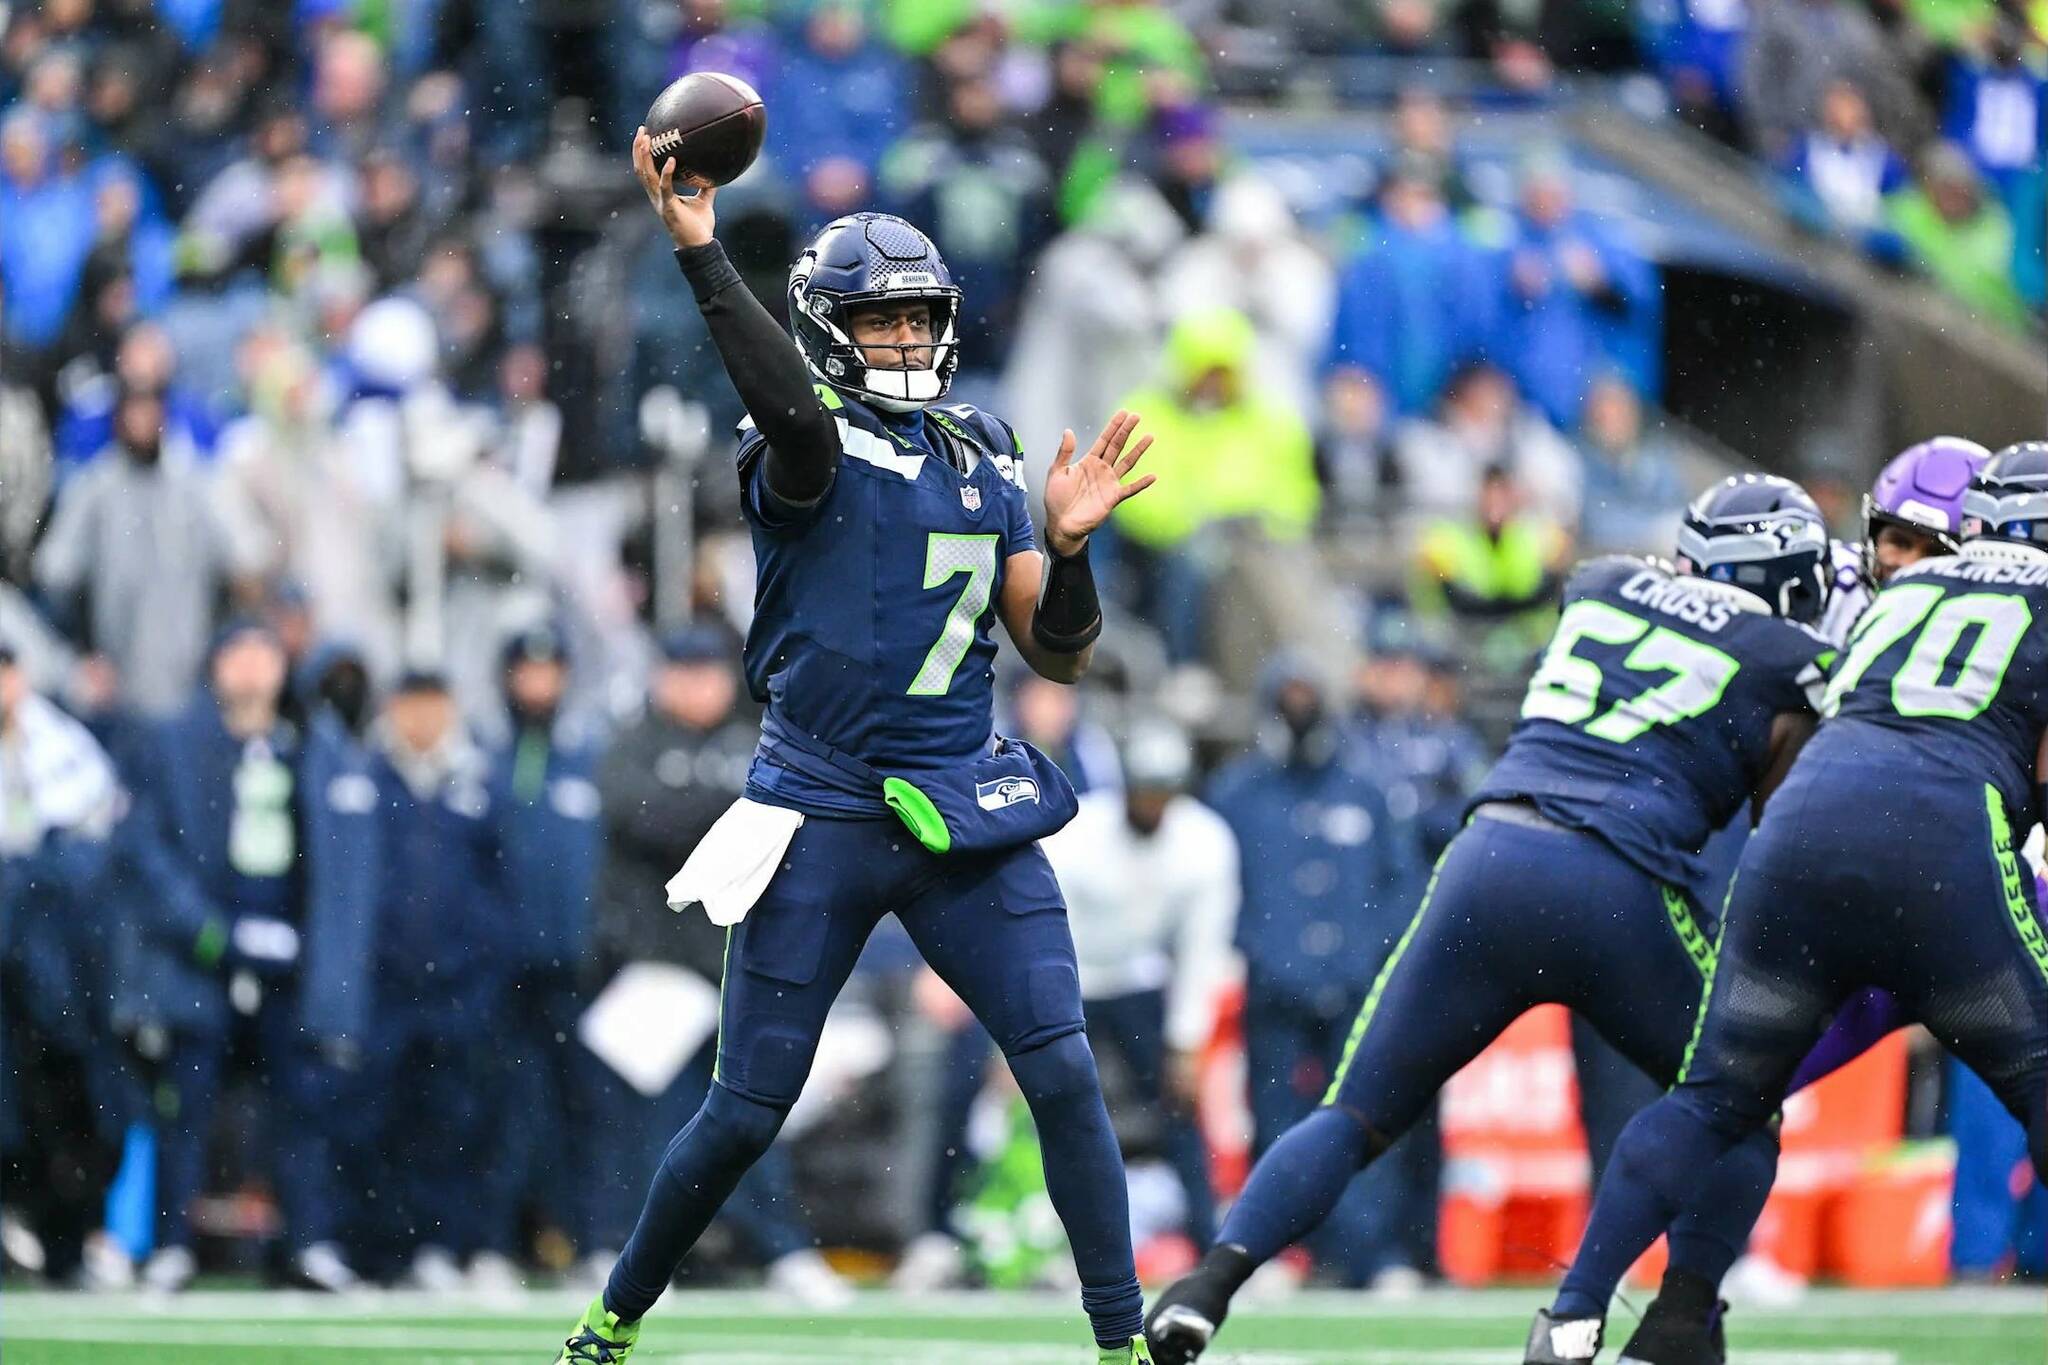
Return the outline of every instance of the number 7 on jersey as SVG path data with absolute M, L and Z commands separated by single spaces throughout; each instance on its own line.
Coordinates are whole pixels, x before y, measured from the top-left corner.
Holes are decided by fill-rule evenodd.
M 923 581 L 925 590 L 940 588 L 962 572 L 969 578 L 946 617 L 944 626 L 906 692 L 910 696 L 941 696 L 948 691 L 959 666 L 974 641 L 977 621 L 987 608 L 992 593 L 999 536 L 995 534 L 957 534 L 932 532 L 929 536 Z

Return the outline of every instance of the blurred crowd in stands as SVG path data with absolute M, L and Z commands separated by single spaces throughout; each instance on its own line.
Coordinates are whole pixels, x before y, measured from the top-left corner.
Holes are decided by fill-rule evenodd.
M 931 232 L 967 292 L 958 397 L 1012 419 L 1039 473 L 1065 426 L 1088 432 L 1119 405 L 1143 414 L 1160 483 L 1101 537 L 1118 637 L 1153 642 L 1106 671 L 1134 690 L 1215 668 L 1247 703 L 1190 712 L 1204 739 L 1121 736 L 1116 696 L 1022 684 L 1011 719 L 1105 796 L 1097 835 L 1129 844 L 1225 758 L 1203 818 L 1228 823 L 1236 853 L 1199 889 L 1203 940 L 1180 943 L 1178 903 L 1147 928 L 1162 954 L 1244 962 L 1250 1111 L 1263 1138 L 1308 1102 L 1488 744 L 1461 721 L 1459 661 L 1512 677 L 1544 638 L 1561 572 L 1578 550 L 1665 550 L 1696 472 L 1657 419 L 1663 328 L 1658 272 L 1622 225 L 1580 208 L 1566 149 L 1531 145 L 1508 182 L 1472 175 L 1460 148 L 1469 98 L 1432 78 L 1462 62 L 1500 102 L 1653 73 L 1679 114 L 1751 155 L 1796 217 L 1931 279 L 2001 326 L 2039 323 L 2047 6 L 1979 0 L 1664 0 L 1648 3 L 833 0 L 617 0 L 578 7 L 496 0 L 35 0 L 0 5 L 0 909 L 8 1062 L 0 1137 L 46 1272 L 114 1279 L 143 1254 L 165 1288 L 190 1278 L 194 1228 L 277 1234 L 292 1277 L 333 1288 L 361 1272 L 502 1283 L 551 1227 L 557 1264 L 618 1245 L 645 1171 L 709 1079 L 702 1055 L 647 1095 L 572 1057 L 578 1014 L 624 964 L 661 961 L 716 980 L 718 940 L 663 909 L 660 884 L 738 787 L 753 737 L 732 669 L 751 577 L 725 457 L 739 409 L 686 288 L 626 172 L 625 145 L 658 89 L 689 70 L 738 73 L 766 98 L 767 153 L 720 201 L 721 237 L 771 307 L 802 237 L 854 208 L 897 210 Z M 1312 224 L 1231 142 L 1232 119 L 1320 63 L 1404 59 L 1394 100 L 1367 111 L 1384 154 L 1350 212 Z M 1157 1138 L 1197 1237 L 1209 1214 L 1184 1056 L 1212 999 L 1172 1000 L 1151 966 L 1088 991 L 1140 1110 L 1173 1109 Z M 942 1116 L 928 1149 L 956 1153 L 989 1051 L 883 945 L 867 1001 L 926 1020 L 946 1041 L 902 1050 L 925 1099 L 880 1108 L 905 1128 Z M 833 1295 L 791 1210 L 788 1165 L 765 1164 L 735 1204 L 738 1239 L 803 1293 Z M 1329 1256 L 1350 1280 L 1427 1262 L 1427 1237 L 1377 1199 Z M 952 1271 L 958 1172 L 938 1157 L 916 1221 L 930 1274 Z M 1245 598 L 1261 561 L 1331 555 L 1316 590 Z M 85 1257 L 115 1171 L 144 1182 L 144 1213 Z M 1355 693 L 1262 661 L 1290 639 L 1357 675 Z M 276 1200 L 271 1224 L 205 1198 L 255 1172 Z M 263 1085 L 253 1122 L 223 1098 L 253 1076 Z M 1347 553 L 1394 572 L 1346 578 Z M 1120 797 L 1118 750 L 1144 773 Z

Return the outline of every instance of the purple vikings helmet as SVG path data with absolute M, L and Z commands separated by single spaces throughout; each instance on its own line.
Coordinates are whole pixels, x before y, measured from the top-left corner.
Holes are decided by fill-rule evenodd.
M 1903 450 L 1884 467 L 1863 502 L 1865 533 L 1861 551 L 1864 576 L 1876 582 L 1875 543 L 1879 527 L 1888 524 L 1902 526 L 1935 539 L 1947 553 L 1953 553 L 1960 543 L 1964 497 L 1974 476 L 1991 455 L 1985 447 L 1963 438 L 1940 435 Z

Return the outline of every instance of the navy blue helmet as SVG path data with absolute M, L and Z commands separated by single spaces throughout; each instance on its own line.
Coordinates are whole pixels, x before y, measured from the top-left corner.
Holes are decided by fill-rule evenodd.
M 1978 471 L 1963 499 L 1962 531 L 1963 539 L 1994 539 L 2048 548 L 2048 441 L 2025 441 L 2001 449 Z
M 794 334 L 812 370 L 825 382 L 886 410 L 908 412 L 944 397 L 958 365 L 956 334 L 962 295 L 933 242 L 916 227 L 894 215 L 865 212 L 840 218 L 827 225 L 797 259 L 789 276 L 789 314 Z M 928 366 L 909 368 L 912 346 L 902 346 L 903 366 L 873 367 L 852 339 L 848 316 L 864 304 L 924 301 L 930 306 L 932 339 Z
M 1807 624 L 1818 620 L 1827 602 L 1827 578 L 1822 569 L 1829 549 L 1825 521 L 1811 497 L 1798 484 L 1779 476 L 1747 474 L 1729 477 L 1701 494 L 1689 507 L 1676 542 L 1681 571 L 1739 587 L 1762 599 L 1776 615 Z

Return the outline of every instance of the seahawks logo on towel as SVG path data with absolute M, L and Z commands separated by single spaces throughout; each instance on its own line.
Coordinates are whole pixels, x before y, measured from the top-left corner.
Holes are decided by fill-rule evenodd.
M 1038 803 L 1040 799 L 1038 783 L 1030 777 L 1013 776 L 976 784 L 977 805 L 984 810 L 993 811 L 1026 802 Z

